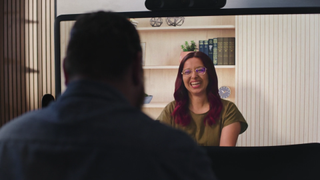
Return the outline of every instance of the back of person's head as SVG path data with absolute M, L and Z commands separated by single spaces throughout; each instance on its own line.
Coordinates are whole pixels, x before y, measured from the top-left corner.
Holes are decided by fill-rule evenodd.
M 47 107 L 50 103 L 54 101 L 54 97 L 50 94 L 45 94 L 42 98 L 42 108 Z
M 66 56 L 64 64 L 65 70 L 69 78 L 78 75 L 93 79 L 116 80 L 121 79 L 131 64 L 137 53 L 141 51 L 140 39 L 137 31 L 130 21 L 122 15 L 116 13 L 99 11 L 99 12 L 84 14 L 78 17 L 71 31 L 69 44 L 68 44 Z

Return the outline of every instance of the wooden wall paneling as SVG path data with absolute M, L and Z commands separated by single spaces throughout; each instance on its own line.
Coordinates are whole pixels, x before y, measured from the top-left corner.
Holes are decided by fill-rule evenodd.
M 13 117 L 16 113 L 17 102 L 16 100 L 17 88 L 15 88 L 17 84 L 17 69 L 16 71 L 17 63 L 17 50 L 16 52 L 17 45 L 16 36 L 17 26 L 16 28 L 17 22 L 16 24 L 17 5 L 16 0 L 14 0 L 10 3 L 12 3 L 11 8 L 12 13 L 11 14 L 11 57 L 10 59 L 12 60 L 10 64 L 11 76 L 12 76 L 11 81 L 12 84 L 11 85 L 12 90 L 11 93 L 11 114 Z
M 26 29 L 25 25 L 27 22 L 25 16 L 26 11 L 25 8 L 26 4 L 24 0 L 21 0 L 20 7 L 20 23 L 19 21 L 20 27 L 20 58 L 21 56 L 20 68 L 21 68 L 19 72 L 20 74 L 21 90 L 20 99 L 21 105 L 19 109 L 18 115 L 22 114 L 22 113 L 26 112 L 27 109 L 26 102 L 27 104 L 26 100 L 25 95 L 26 97 L 26 44 L 25 37 L 26 39 L 25 30 Z
M 302 95 L 304 87 L 304 74 L 302 73 L 298 73 L 299 72 L 304 72 L 305 66 L 304 57 L 303 59 L 305 43 L 303 40 L 305 39 L 304 29 L 305 28 L 301 26 L 303 22 L 304 18 L 301 16 L 297 16 L 297 33 L 296 37 L 297 41 L 297 51 L 296 53 L 297 57 L 297 82 L 296 86 L 297 90 L 297 94 L 301 94 L 301 96 L 296 96 L 294 97 L 298 100 L 297 101 L 296 109 L 302 109 L 297 111 L 298 112 L 296 118 L 296 133 L 295 131 L 296 137 L 295 142 L 302 142 L 303 136 L 304 123 L 303 123 L 298 122 L 304 120 L 304 105 L 305 107 L 304 100 L 304 96 Z
M 292 52 L 297 52 L 298 49 L 299 51 L 300 43 L 299 45 L 300 41 L 297 36 L 298 32 L 297 28 L 298 24 L 297 16 L 293 16 L 292 19 L 291 30 L 292 28 L 292 33 L 291 37 L 295 40 L 292 42 Z M 297 133 L 296 133 L 299 127 L 299 123 L 293 120 L 299 116 L 299 111 L 293 111 L 292 114 L 293 114 L 292 125 L 293 125 L 290 133 L 292 134 L 292 136 L 291 141 L 294 142 L 298 141 L 297 137 Z M 297 85 L 297 81 L 292 81 L 292 85 L 291 96 L 292 102 L 291 109 L 293 110 L 299 107 L 298 102 L 297 104 L 298 100 L 295 96 L 295 95 L 297 92 L 298 87 Z M 291 70 L 292 68 L 291 77 L 293 79 L 297 79 L 298 74 L 300 74 L 298 70 L 298 58 L 296 53 L 293 57 L 292 55 L 292 59 Z
M 38 83 L 36 87 L 37 87 L 37 91 L 38 93 L 36 97 L 39 99 L 36 104 L 37 108 L 40 108 L 41 106 L 41 98 L 43 94 L 43 84 L 44 84 L 43 80 L 45 75 L 44 70 L 42 67 L 44 63 L 45 59 L 44 60 L 43 56 L 45 52 L 43 51 L 45 44 L 43 43 L 43 39 L 44 39 L 43 35 L 45 32 L 43 28 L 44 21 L 45 17 L 45 13 L 41 10 L 43 9 L 42 5 L 44 4 L 42 0 L 37 0 L 37 17 L 36 17 L 38 22 L 36 27 L 37 31 L 37 46 L 38 44 L 37 53 L 37 65 L 36 67 L 38 71 L 37 77 L 37 81 Z
M 269 96 L 274 98 L 273 102 L 277 102 L 272 106 L 273 124 L 273 125 L 271 129 L 272 131 L 272 144 L 277 145 L 278 145 L 280 140 L 279 137 L 281 137 L 279 134 L 279 126 L 281 126 L 281 122 L 280 120 L 278 110 L 282 107 L 278 104 L 281 102 L 279 99 L 282 93 L 282 89 L 279 86 L 279 80 L 282 78 L 279 78 L 280 72 L 281 69 L 279 67 L 281 59 L 280 60 L 279 53 L 279 47 L 280 49 L 279 42 L 282 41 L 278 38 L 282 38 L 279 35 L 279 20 L 278 15 L 274 15 L 272 16 L 273 22 L 273 35 L 272 40 L 273 38 L 273 43 L 272 47 L 273 57 L 272 62 L 273 60 L 273 64 L 272 68 L 274 73 L 271 74 L 273 74 L 274 82 L 273 81 L 271 92 L 274 92 Z
M 309 110 L 310 108 L 306 107 L 310 105 L 308 102 L 310 102 L 310 96 L 309 98 L 310 92 L 307 93 L 306 91 L 310 91 L 311 90 L 310 75 L 310 50 L 310 43 L 311 39 L 310 32 L 310 20 L 311 16 L 304 15 L 304 21 L 303 21 L 305 25 L 304 27 L 305 37 L 305 64 L 305 78 L 304 76 L 305 87 L 301 87 L 303 88 L 303 93 L 305 93 L 304 102 L 305 100 L 304 112 L 303 119 L 301 119 L 305 122 L 304 125 L 304 135 L 302 141 L 303 142 L 307 142 L 310 138 L 309 133 L 310 129 L 309 128 L 309 124 L 312 124 L 311 113 Z M 310 88 L 306 89 L 304 88 L 308 87 Z
M 50 92 L 49 88 L 54 88 L 54 77 L 52 73 L 54 68 L 53 49 L 53 33 L 54 11 L 54 0 L 45 1 L 35 0 L 3 0 L 1 6 L 1 21 L 3 25 L 0 31 L 1 35 L 1 70 L 0 74 L 1 82 L 1 92 L 0 94 L 1 104 L 0 116 L 2 125 L 25 112 L 36 109 L 40 107 L 40 101 L 43 93 Z M 47 81 L 49 75 L 51 77 L 50 81 Z M 49 67 L 47 62 L 49 62 Z
M 24 3 L 20 0 L 18 0 L 17 7 L 17 12 L 16 16 L 17 22 L 17 29 L 16 33 L 17 37 L 17 92 L 16 96 L 18 104 L 17 105 L 16 110 L 17 108 L 17 113 L 15 114 L 21 114 L 22 112 L 23 103 L 22 98 L 23 100 L 22 94 L 24 94 L 23 79 L 23 58 L 22 60 L 23 54 L 22 56 L 23 52 L 22 47 L 23 41 L 22 41 L 24 36 L 22 27 L 23 27 L 22 21 L 23 21 L 21 17 L 22 15 L 22 6 Z
M 313 41 L 310 43 L 314 45 L 314 49 L 311 49 L 312 54 L 311 59 L 317 59 L 318 61 L 314 61 L 314 62 L 315 63 L 310 65 L 312 69 L 312 75 L 318 79 L 319 80 L 312 84 L 312 91 L 310 95 L 311 99 L 315 99 L 311 105 L 311 108 L 314 116 L 312 118 L 315 123 L 313 124 L 315 125 L 310 125 L 311 127 L 311 131 L 314 132 L 312 139 L 315 143 L 318 139 L 320 139 L 319 133 L 320 125 L 319 121 L 320 117 L 317 115 L 319 114 L 317 109 L 320 105 L 319 101 L 320 99 L 319 93 L 315 89 L 320 89 L 320 85 L 319 81 L 320 77 L 319 76 L 319 70 L 320 68 L 319 63 L 319 55 L 318 57 L 319 51 L 316 50 L 319 49 L 319 37 L 317 33 L 318 32 L 320 31 L 319 26 L 319 16 L 314 16 L 313 22 L 309 22 L 314 25 L 314 29 L 312 33 L 314 37 Z
M 3 102 L 2 111 L 4 119 L 7 119 L 8 114 L 6 113 L 8 105 L 7 107 L 7 103 L 8 101 L 7 99 L 8 97 L 4 95 L 7 93 L 7 88 L 4 87 L 7 87 L 7 74 L 6 76 L 7 71 L 6 70 L 7 66 L 6 61 L 7 63 L 7 50 L 8 48 L 6 44 L 7 44 L 8 40 L 7 34 L 8 20 L 8 12 L 7 8 L 8 4 L 5 0 L 3 3 L 4 4 L 3 13 L 3 20 L 4 24 L 3 35 L 3 58 L 2 63 L 3 61 L 2 72 L 3 78 L 1 82 L 2 82 L 3 91 L 2 102 Z
M 48 28 L 49 31 L 51 36 L 50 41 L 50 56 L 51 64 L 50 73 L 51 79 L 50 77 L 51 83 L 51 87 L 50 87 L 52 95 L 54 95 L 56 94 L 55 89 L 55 74 L 54 67 L 55 69 L 54 52 L 54 32 L 53 30 L 55 18 L 55 1 L 53 0 L 51 0 L 49 6 L 50 12 L 49 16 L 50 20 L 50 26 Z
M 3 89 L 4 91 L 3 80 L 4 82 L 3 76 L 4 60 L 4 56 L 3 52 L 4 48 L 3 43 L 4 45 L 4 3 L 3 1 L 0 1 L 0 7 L 3 7 L 3 8 L 0 8 L 0 124 L 1 126 L 3 119 L 4 121 L 4 112 L 3 114 L 4 103 L 3 96 L 4 94 Z
M 29 69 L 30 55 L 29 51 L 30 47 L 29 42 L 30 38 L 29 35 L 30 27 L 29 29 L 30 24 L 29 11 L 29 0 L 25 0 L 25 16 L 24 18 L 26 23 L 24 24 L 25 28 L 25 44 L 25 73 L 24 71 L 25 76 L 25 80 L 26 84 L 25 88 L 26 90 L 25 95 L 26 103 L 26 107 L 25 111 L 27 111 L 29 108 L 30 110 L 30 90 L 29 92 L 30 86 L 30 73 Z
M 320 83 L 319 81 L 315 81 L 314 91 L 315 99 L 315 103 L 313 107 L 315 114 L 316 114 L 314 119 L 317 123 L 315 124 L 318 124 L 314 126 L 315 137 L 313 141 L 315 142 L 318 141 L 319 143 L 320 135 L 320 130 L 319 132 L 320 126 L 320 121 L 319 123 L 320 115 L 319 109 L 320 105 L 320 98 L 319 91 L 317 91 L 317 89 L 320 90 Z M 317 50 L 320 49 L 319 41 L 320 43 L 320 36 L 318 32 L 320 31 L 320 25 L 319 20 L 320 22 L 320 17 L 318 14 L 315 19 L 315 45 L 314 43 L 315 51 L 315 55 L 314 59 L 316 60 L 315 63 L 315 75 L 316 79 L 320 80 L 320 65 L 319 61 L 320 57 L 320 51 Z
M 243 74 L 240 74 L 238 68 L 243 68 L 246 66 L 242 66 L 242 63 L 239 63 L 240 57 L 242 57 L 244 56 L 242 44 L 240 45 L 238 45 L 238 43 L 243 42 L 246 36 L 246 35 L 242 30 L 245 28 L 241 27 L 245 25 L 245 20 L 240 20 L 241 17 L 237 16 L 236 15 L 235 26 L 237 28 L 235 32 L 236 41 L 235 46 L 235 50 L 236 66 L 235 64 L 236 70 L 235 69 L 236 75 L 236 82 L 235 86 L 236 86 L 235 96 L 237 97 L 235 101 L 235 102 L 239 109 L 242 113 L 244 115 L 243 110 L 244 112 L 244 107 L 243 103 L 244 103 L 241 98 L 243 97 L 242 93 L 246 92 L 243 90 L 244 86 L 242 84 L 244 83 L 240 80 L 243 79 Z M 237 144 L 243 144 L 243 145 L 247 142 L 246 138 L 248 137 L 246 132 L 238 138 L 238 140 Z M 243 71 L 244 74 L 247 71 Z M 241 32 L 241 36 L 239 35 Z M 242 21 L 241 22 L 241 23 L 238 22 Z
M 45 37 L 46 47 L 44 51 L 46 52 L 45 59 L 44 58 L 45 65 L 44 67 L 46 71 L 46 75 L 45 79 L 47 83 L 46 84 L 45 89 L 46 89 L 45 93 L 51 94 L 55 97 L 54 88 L 54 73 L 53 75 L 54 69 L 54 58 L 53 54 L 54 50 L 53 47 L 55 46 L 50 46 L 50 44 L 54 44 L 53 37 L 53 29 L 54 25 L 53 22 L 54 22 L 52 14 L 54 14 L 54 12 L 52 12 L 52 10 L 54 6 L 53 1 L 45 1 L 45 5 L 44 5 L 43 9 L 45 9 L 45 23 L 44 21 L 45 27 Z
M 313 142 L 319 142 L 319 117 L 318 113 L 320 97 L 318 93 L 320 89 L 319 82 L 319 21 L 319 15 L 266 15 L 262 16 L 238 16 L 236 19 L 236 35 L 237 39 L 236 48 L 237 65 L 236 66 L 236 104 L 247 120 L 249 124 L 249 130 L 239 137 L 238 145 L 260 146 L 261 145 L 276 145 L 291 144 Z
M 314 34 L 315 26 L 315 16 L 311 15 L 307 23 L 307 27 L 310 27 L 307 31 L 309 42 L 307 48 L 308 58 L 308 62 L 307 67 L 309 70 L 306 79 L 307 85 L 308 83 L 310 87 L 309 92 L 307 95 L 307 102 L 311 102 L 309 103 L 310 108 L 307 108 L 306 111 L 307 115 L 310 114 L 310 118 L 307 119 L 308 122 L 306 123 L 307 127 L 307 139 L 314 140 L 316 135 L 315 130 L 314 132 L 313 126 L 314 126 L 318 125 L 316 121 L 314 121 L 315 113 L 313 107 L 315 102 L 311 100 L 313 99 L 315 94 L 314 89 L 314 84 L 311 79 L 315 75 L 314 68 L 315 61 L 311 60 L 314 59 L 314 54 L 315 50 L 314 43 L 315 32 Z
M 11 61 L 12 55 L 12 7 L 12 1 L 10 2 L 8 2 L 7 12 L 8 12 L 7 16 L 8 20 L 8 29 L 7 34 L 8 38 L 7 43 L 8 49 L 6 58 L 7 58 L 6 69 L 8 78 L 7 81 L 7 85 L 8 89 L 7 94 L 8 92 L 8 98 L 7 100 L 9 117 L 11 117 L 13 115 L 12 108 L 12 81 L 10 80 L 12 77 Z M 10 79 L 9 78 L 10 76 Z
M 51 38 L 50 32 L 48 27 L 50 27 L 50 12 L 49 3 L 51 2 L 45 1 L 44 1 L 42 5 L 42 15 L 43 13 L 42 27 L 43 37 L 42 35 L 43 52 L 42 61 L 40 61 L 44 64 L 42 65 L 43 77 L 43 81 L 44 83 L 42 87 L 43 87 L 43 92 L 41 95 L 41 99 L 44 94 L 51 94 L 51 90 L 49 88 L 51 80 L 47 77 L 50 77 L 50 66 L 48 66 L 48 64 L 50 65 L 50 48 L 49 50 L 50 36 Z
M 261 120 L 268 114 L 266 112 L 267 110 L 264 105 L 266 101 L 264 94 L 266 93 L 266 86 L 267 88 L 266 82 L 263 80 L 267 78 L 266 70 L 265 68 L 267 63 L 269 63 L 269 59 L 265 56 L 270 53 L 265 53 L 265 51 L 261 51 L 260 54 L 260 74 L 260 87 L 258 93 L 260 100 L 259 111 L 259 115 L 256 117 L 260 120 Z M 266 33 L 268 32 L 266 23 L 267 23 L 267 19 L 265 16 L 261 16 L 260 19 L 260 30 L 261 34 L 260 35 L 261 37 L 259 45 L 261 49 L 265 49 L 268 47 L 266 41 L 267 43 Z M 259 142 L 257 142 L 257 144 L 262 145 L 267 141 L 267 137 L 262 134 L 266 134 L 267 129 L 265 127 L 269 126 L 267 121 L 261 121 L 259 129 L 260 133 L 259 138 Z
M 39 73 L 38 65 L 39 61 L 38 50 L 39 50 L 38 41 L 39 41 L 38 36 L 39 31 L 38 30 L 38 24 L 40 23 L 37 17 L 38 11 L 37 12 L 37 7 L 38 5 L 37 0 L 33 0 L 32 15 L 32 20 L 36 22 L 34 23 L 32 23 L 32 30 L 33 46 L 33 58 L 31 59 L 32 63 L 32 68 L 35 72 L 36 73 L 32 73 L 33 82 L 32 87 L 33 98 L 32 105 L 33 103 L 32 109 L 38 109 L 38 91 L 39 83 L 38 79 Z
M 291 76 L 291 62 L 292 64 L 291 58 L 292 58 L 291 54 L 291 50 L 290 46 L 292 45 L 291 30 L 291 24 L 292 19 L 290 15 L 284 15 L 283 21 L 279 24 L 283 24 L 282 35 L 283 39 L 282 50 L 283 54 L 282 55 L 281 61 L 283 61 L 282 68 L 283 77 L 282 86 L 283 91 L 282 96 L 282 103 L 283 101 L 281 113 L 282 115 L 281 119 L 288 119 L 285 121 L 281 121 L 283 122 L 282 127 L 281 136 L 284 137 L 284 141 L 282 141 L 282 144 L 290 144 L 291 142 L 290 127 L 291 123 L 290 122 L 292 118 L 291 116 L 290 109 L 291 100 L 290 96 L 291 90 L 291 81 L 292 83 Z
M 32 61 L 33 57 L 33 43 L 32 32 L 33 34 L 32 24 L 33 20 L 32 15 L 33 10 L 32 8 L 32 4 L 34 0 L 27 0 L 29 1 L 27 5 L 28 13 L 28 17 L 27 15 L 28 22 L 29 22 L 27 26 L 28 28 L 27 37 L 28 35 L 28 45 L 27 43 L 28 49 L 28 62 L 27 69 L 28 67 L 27 77 L 28 81 L 29 81 L 27 89 L 28 107 L 28 109 L 34 109 L 32 102 L 33 98 L 33 91 L 32 89 L 34 82 L 31 70 L 33 69 L 33 65 Z
M 16 61 L 16 84 L 17 88 L 15 96 L 14 95 L 16 104 L 17 103 L 15 107 L 15 114 L 19 114 L 21 111 L 21 95 L 22 91 L 21 82 L 21 38 L 20 17 L 21 10 L 20 7 L 21 0 L 16 0 L 16 12 L 15 16 L 16 22 L 16 29 L 15 33 L 16 39 Z
M 261 61 L 262 63 L 261 56 L 261 51 L 256 51 L 256 53 L 254 55 L 255 67 L 253 73 L 254 74 L 258 74 L 253 77 L 255 82 L 257 82 L 254 93 L 255 100 L 254 105 L 255 109 L 256 107 L 256 112 L 255 110 L 254 115 L 255 119 L 260 119 L 261 107 L 263 106 L 259 105 L 262 103 L 261 98 L 261 76 L 262 74 L 260 73 L 262 68 L 261 67 Z M 255 24 L 254 35 L 257 37 L 255 43 L 254 47 L 257 49 L 258 48 L 262 49 L 261 38 L 262 34 L 261 33 L 261 16 L 255 16 Z M 263 133 L 263 121 L 258 121 L 256 125 L 256 131 L 262 132 L 260 133 L 256 133 L 258 134 L 255 138 L 255 144 L 261 145 L 262 139 L 261 133 Z
M 1 117 L 0 123 L 3 124 L 6 118 L 6 114 L 4 113 L 6 108 L 5 91 L 6 93 L 5 86 L 5 60 L 6 62 L 5 55 L 6 49 L 7 49 L 5 45 L 6 39 L 7 38 L 5 35 L 7 22 L 6 18 L 7 18 L 6 12 L 7 13 L 6 9 L 7 3 L 4 1 L 0 1 L 1 7 L 3 7 L 4 8 L 0 8 L 0 69 L 1 67 L 0 76 L 1 79 L 0 84 L 0 119 Z

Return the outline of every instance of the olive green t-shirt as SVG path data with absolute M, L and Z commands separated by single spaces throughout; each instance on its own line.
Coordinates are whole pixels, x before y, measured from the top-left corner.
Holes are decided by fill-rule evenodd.
M 166 106 L 157 119 L 158 120 L 175 128 L 180 129 L 186 132 L 193 138 L 194 138 L 197 143 L 202 146 L 219 146 L 220 142 L 220 139 L 222 128 L 235 122 L 240 122 L 241 128 L 240 134 L 244 132 L 247 129 L 248 125 L 243 116 L 234 103 L 226 100 L 222 100 L 223 107 L 221 112 L 219 121 L 213 125 L 204 124 L 204 119 L 207 113 L 200 114 L 196 114 L 191 111 L 190 110 L 191 120 L 190 124 L 184 127 L 180 125 L 175 123 L 173 115 L 171 115 L 175 107 L 175 101 L 173 101 Z

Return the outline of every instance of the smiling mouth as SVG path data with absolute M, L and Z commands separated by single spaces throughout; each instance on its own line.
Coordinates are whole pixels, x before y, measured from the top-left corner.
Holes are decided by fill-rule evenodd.
M 189 84 L 194 88 L 196 88 L 200 86 L 200 82 L 193 82 Z

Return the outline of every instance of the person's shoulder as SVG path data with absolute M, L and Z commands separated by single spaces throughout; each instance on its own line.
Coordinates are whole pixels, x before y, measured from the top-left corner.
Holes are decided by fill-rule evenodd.
M 221 99 L 222 105 L 223 103 L 223 108 L 226 109 L 231 109 L 229 108 L 233 109 L 236 108 L 237 110 L 237 107 L 235 103 L 231 101 L 225 99 Z
M 176 101 L 174 100 L 170 102 L 165 106 L 165 109 L 174 109 L 175 107 Z
M 221 99 L 222 104 L 225 105 L 233 105 L 235 104 L 231 101 L 225 99 Z
M 5 139 L 9 138 L 11 139 L 17 137 L 23 136 L 22 134 L 24 133 L 27 128 L 28 130 L 31 125 L 32 127 L 37 118 L 36 118 L 39 113 L 40 110 L 35 110 L 37 111 L 31 111 L 21 115 L 11 120 L 5 124 L 0 128 L 0 139 Z

